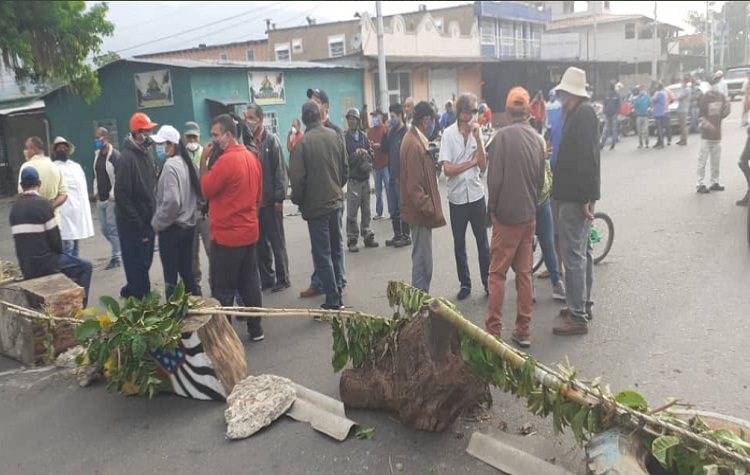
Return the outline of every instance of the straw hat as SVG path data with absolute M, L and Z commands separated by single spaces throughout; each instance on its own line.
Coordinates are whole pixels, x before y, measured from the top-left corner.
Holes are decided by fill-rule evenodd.
M 590 94 L 586 89 L 586 72 L 576 67 L 569 67 L 564 74 L 559 85 L 554 89 L 558 91 L 563 91 L 575 96 L 581 97 L 590 98 Z
M 68 147 L 68 152 L 71 156 L 73 154 L 75 150 L 75 146 L 71 143 L 67 141 L 64 137 L 60 136 L 59 136 L 54 139 L 53 144 L 52 150 L 54 150 L 58 144 L 66 144 Z

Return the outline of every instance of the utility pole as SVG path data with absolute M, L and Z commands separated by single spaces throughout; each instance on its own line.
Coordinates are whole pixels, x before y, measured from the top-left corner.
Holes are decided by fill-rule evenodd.
M 376 7 L 377 40 L 378 54 L 379 93 L 380 106 L 381 110 L 386 111 L 390 105 L 388 96 L 387 87 L 386 58 L 384 46 L 384 31 L 381 0 L 376 0 Z
M 659 78 L 658 72 L 659 44 L 658 26 L 657 17 L 657 7 L 658 3 L 656 0 L 654 3 L 654 19 L 653 26 L 654 24 L 653 37 L 653 46 L 652 69 L 652 79 L 658 82 Z
M 708 20 L 709 30 L 709 40 L 710 44 L 709 53 L 709 74 L 713 73 L 715 69 L 714 54 L 714 37 L 715 33 L 714 20 L 713 18 L 714 14 L 713 9 L 710 9 L 709 14 Z M 713 2 L 709 2 L 710 5 Z
M 705 27 L 704 31 L 705 43 L 705 59 L 706 63 L 705 68 L 705 73 L 706 75 L 710 74 L 710 51 L 711 47 L 710 26 L 709 22 L 710 14 L 710 2 L 706 0 L 706 6 Z
M 725 64 L 724 60 L 725 56 L 726 43 L 727 19 L 727 3 L 725 3 L 722 8 L 723 12 L 723 17 L 721 26 L 719 30 L 719 34 L 721 35 L 720 44 L 720 68 L 723 69 L 725 68 Z
M 750 61 L 748 58 L 748 41 L 750 40 L 750 36 L 748 34 L 748 16 L 750 13 L 750 3 L 747 3 L 744 14 L 745 14 L 744 40 L 744 48 L 743 65 L 747 65 Z

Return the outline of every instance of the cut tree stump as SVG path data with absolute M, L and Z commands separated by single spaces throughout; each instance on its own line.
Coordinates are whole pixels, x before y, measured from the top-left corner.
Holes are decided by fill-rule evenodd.
M 60 322 L 51 323 L 47 321 L 20 316 L 7 310 L 6 306 L 0 305 L 0 353 L 28 365 L 34 365 L 53 362 L 57 355 L 77 345 L 72 324 Z M 0 300 L 45 313 L 55 317 L 72 317 L 82 306 L 85 290 L 62 274 L 54 274 L 35 279 L 8 284 L 0 288 Z M 51 345 L 45 343 L 51 333 Z
M 344 370 L 340 380 L 340 392 L 342 401 L 348 408 L 386 410 L 394 412 L 399 421 L 417 430 L 436 432 L 447 430 L 463 411 L 485 400 L 489 385 L 461 358 L 461 339 L 455 328 L 438 317 L 430 315 L 424 318 L 416 317 L 404 325 L 398 336 L 397 343 L 382 341 L 377 343 L 375 348 L 376 362 L 366 362 L 362 368 Z
M 183 397 L 202 400 L 215 400 L 224 401 L 238 383 L 247 378 L 247 367 L 244 348 L 239 337 L 224 315 L 203 315 L 186 317 L 184 331 L 178 348 L 171 352 L 163 350 L 152 352 L 151 356 L 157 362 L 164 384 L 164 392 L 172 392 Z M 218 306 L 219 302 L 213 299 L 206 299 L 204 303 L 206 307 Z

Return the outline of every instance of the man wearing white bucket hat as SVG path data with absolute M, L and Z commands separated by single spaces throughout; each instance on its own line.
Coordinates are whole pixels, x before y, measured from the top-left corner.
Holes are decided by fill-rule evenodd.
M 598 122 L 595 110 L 589 101 L 590 95 L 586 88 L 586 76 L 584 71 L 571 66 L 565 72 L 560 83 L 556 88 L 556 94 L 564 109 L 565 119 L 563 134 L 554 168 L 553 197 L 556 203 L 557 225 L 559 229 L 561 252 L 565 269 L 566 307 L 561 311 L 562 323 L 554 328 L 553 334 L 565 336 L 588 334 L 587 322 L 591 319 L 591 290 L 593 282 L 593 270 L 592 251 L 589 237 L 595 204 L 600 198 L 600 149 L 598 139 Z

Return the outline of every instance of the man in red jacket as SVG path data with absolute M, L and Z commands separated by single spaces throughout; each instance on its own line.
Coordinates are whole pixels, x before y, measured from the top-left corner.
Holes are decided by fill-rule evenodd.
M 223 306 L 233 306 L 235 291 L 239 293 L 246 306 L 262 307 L 262 299 L 258 266 L 257 247 L 259 236 L 258 207 L 262 200 L 262 171 L 259 159 L 237 141 L 237 126 L 229 115 L 223 114 L 213 120 L 211 130 L 212 142 L 205 146 L 201 159 L 201 187 L 204 198 L 208 199 L 211 236 L 210 266 L 212 294 Z M 265 339 L 260 318 L 250 318 L 247 323 L 248 331 L 253 342 Z

